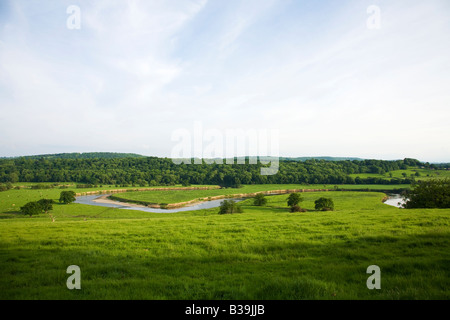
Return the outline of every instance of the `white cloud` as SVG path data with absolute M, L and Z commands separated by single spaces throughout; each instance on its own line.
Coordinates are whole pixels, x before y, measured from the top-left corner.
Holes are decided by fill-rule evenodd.
M 182 127 L 191 128 L 194 121 L 201 121 L 209 127 L 224 130 L 231 127 L 280 129 L 282 155 L 329 155 L 379 157 L 396 157 L 415 156 L 420 159 L 442 161 L 450 157 L 445 137 L 450 136 L 449 92 L 450 74 L 447 69 L 450 53 L 448 6 L 444 1 L 435 0 L 424 3 L 419 1 L 379 2 L 382 17 L 380 30 L 367 30 L 366 25 L 366 7 L 359 2 L 346 1 L 331 14 L 331 2 L 322 7 L 306 6 L 300 2 L 266 1 L 227 2 L 187 1 L 104 1 L 81 4 L 82 23 L 80 31 L 53 28 L 66 17 L 58 17 L 59 9 L 48 4 L 50 10 L 39 9 L 39 15 L 30 14 L 38 9 L 27 2 L 11 2 L 14 13 L 0 34 L 0 144 L 6 155 L 16 152 L 27 153 L 33 145 L 74 146 L 80 150 L 98 148 L 170 156 L 172 131 Z M 23 134 L 11 135 L 11 131 L 25 132 L 37 126 L 37 119 L 41 126 L 32 137 Z

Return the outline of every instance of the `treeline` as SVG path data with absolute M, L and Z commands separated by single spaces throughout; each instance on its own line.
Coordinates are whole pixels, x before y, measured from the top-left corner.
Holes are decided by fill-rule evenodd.
M 229 186 L 237 186 L 241 184 L 410 184 L 414 178 L 408 177 L 402 179 L 389 177 L 387 173 L 393 170 L 406 169 L 410 167 L 418 167 L 433 168 L 433 165 L 425 164 L 413 159 L 408 159 L 392 161 L 377 160 L 329 161 L 322 160 L 290 161 L 280 161 L 278 174 L 266 176 L 260 175 L 261 164 L 236 164 L 232 165 L 220 164 L 175 164 L 169 158 L 143 157 L 145 158 L 77 159 L 33 159 L 27 158 L 5 159 L 0 160 L 0 183 L 35 182 L 71 182 L 89 185 L 97 185 L 102 184 L 148 186 L 181 184 L 185 185 L 196 184 Z M 385 175 L 383 178 L 353 178 L 349 174 L 375 173 Z
M 50 160 L 57 159 L 101 159 L 124 158 L 141 158 L 146 157 L 141 155 L 132 153 L 125 153 L 103 152 L 87 152 L 83 153 L 63 153 L 53 154 L 33 155 L 21 157 L 4 158 L 0 158 L 1 159 L 15 159 L 19 158 L 34 159 L 52 159 Z

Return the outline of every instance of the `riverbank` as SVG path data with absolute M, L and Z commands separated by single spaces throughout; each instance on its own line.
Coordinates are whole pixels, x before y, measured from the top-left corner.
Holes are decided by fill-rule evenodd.
M 355 188 L 355 186 L 334 186 L 334 188 L 306 188 L 302 186 L 283 189 L 284 185 L 280 185 L 279 188 L 269 189 L 271 185 L 267 185 L 265 190 L 261 190 L 261 186 L 245 186 L 240 189 L 222 188 L 217 186 L 187 187 L 167 187 L 153 188 L 123 189 L 108 190 L 114 192 L 109 192 L 105 190 L 100 190 L 81 195 L 91 197 L 97 195 L 103 195 L 91 202 L 93 202 L 121 207 L 164 209 L 175 209 L 194 206 L 207 202 L 220 200 L 238 198 L 243 199 L 255 197 L 257 194 L 272 195 L 278 195 L 294 193 L 320 192 L 337 191 L 364 191 L 383 192 L 388 194 L 397 193 L 404 190 L 397 189 L 395 185 L 388 190 L 381 186 L 360 186 L 361 188 Z M 126 193 L 122 195 L 117 195 L 117 193 Z M 242 191 L 239 193 L 232 193 L 237 191 Z M 272 185 L 272 187 L 277 187 L 277 185 Z M 387 195 L 384 200 L 388 199 Z
M 76 193 L 76 196 L 84 196 L 102 194 L 113 194 L 117 193 L 136 192 L 150 191 L 154 191 L 185 190 L 208 190 L 221 189 L 221 187 L 219 186 L 212 186 L 210 187 L 163 187 L 141 188 L 129 189 L 131 188 L 125 189 L 102 190 L 100 190 L 81 192 Z
M 130 199 L 122 197 L 114 196 L 109 196 L 107 200 L 114 201 L 123 205 L 123 203 L 132 204 L 136 206 L 152 208 L 169 209 L 174 209 L 199 204 L 207 201 L 211 201 L 225 199 L 241 198 L 242 199 L 255 197 L 257 194 L 272 195 L 278 195 L 294 193 L 313 192 L 322 192 L 333 191 L 328 189 L 285 189 L 283 190 L 275 190 L 255 192 L 249 193 L 227 194 L 212 196 L 197 198 L 192 200 L 174 203 L 157 203 L 141 200 Z
M 100 196 L 100 197 L 93 200 L 92 201 L 96 203 L 109 204 L 114 205 L 123 206 L 124 203 L 122 202 L 116 201 L 109 199 L 109 196 L 111 195 L 102 195 L 104 196 Z M 127 206 L 131 207 L 142 208 L 146 208 L 146 206 L 131 203 L 127 203 Z

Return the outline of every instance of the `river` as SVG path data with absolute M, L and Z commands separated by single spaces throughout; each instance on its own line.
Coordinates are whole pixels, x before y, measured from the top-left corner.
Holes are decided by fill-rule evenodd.
M 81 196 L 77 197 L 75 203 L 107 207 L 123 209 L 145 211 L 143 212 L 164 213 L 173 213 L 187 211 L 192 211 L 197 210 L 214 208 L 219 207 L 222 201 L 227 200 L 233 200 L 237 202 L 241 201 L 244 199 L 228 198 L 216 200 L 206 201 L 192 205 L 179 208 L 171 209 L 167 209 L 151 208 L 139 206 L 128 205 L 125 203 L 113 202 L 109 203 L 101 202 L 95 202 L 95 200 L 106 195 L 89 195 L 87 196 Z M 402 204 L 405 204 L 404 200 L 402 196 L 398 194 L 389 194 L 389 199 L 384 202 L 385 204 L 399 208 L 402 208 Z
M 397 194 L 392 194 L 387 196 L 389 196 L 389 199 L 384 202 L 385 204 L 393 206 L 400 208 L 404 208 L 402 206 L 405 202 L 404 198 L 401 195 Z
M 195 210 L 208 209 L 212 208 L 219 207 L 222 201 L 227 200 L 233 200 L 236 202 L 242 201 L 244 199 L 226 199 L 228 198 L 223 199 L 207 201 L 184 207 L 171 209 L 167 209 L 151 208 L 139 206 L 127 205 L 126 203 L 110 202 L 112 203 L 97 202 L 93 201 L 101 197 L 103 197 L 106 195 L 89 195 L 87 196 L 81 196 L 77 197 L 75 203 L 115 208 L 133 210 L 137 210 L 146 212 L 159 213 L 173 213 L 185 211 L 191 211 Z

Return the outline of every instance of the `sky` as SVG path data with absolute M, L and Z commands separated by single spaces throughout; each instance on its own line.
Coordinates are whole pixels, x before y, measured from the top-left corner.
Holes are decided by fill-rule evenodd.
M 280 156 L 329 156 L 380 159 L 402 159 L 407 157 L 432 162 L 450 162 L 450 2 L 446 0 L 341 0 L 304 1 L 300 0 L 204 0 L 56 1 L 0 0 L 0 157 L 69 152 L 129 152 L 152 156 L 170 157 L 181 143 L 191 149 L 199 138 L 206 150 L 214 132 L 219 139 L 226 138 L 228 130 L 246 130 L 263 134 L 258 139 L 277 140 L 274 146 Z M 181 131 L 185 134 L 182 140 L 175 139 Z

